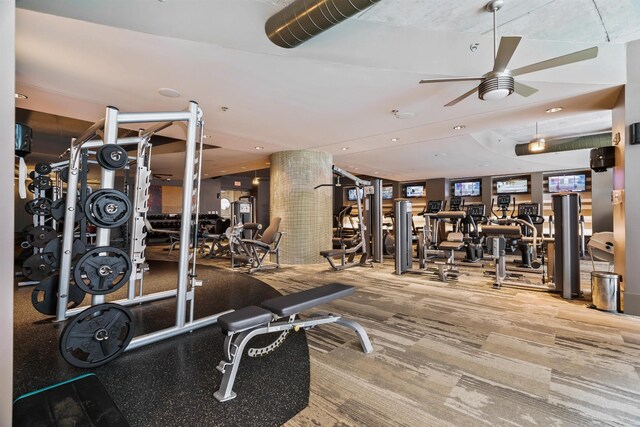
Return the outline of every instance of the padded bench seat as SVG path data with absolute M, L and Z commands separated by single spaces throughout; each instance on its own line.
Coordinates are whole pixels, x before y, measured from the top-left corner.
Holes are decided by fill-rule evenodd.
M 270 299 L 261 304 L 262 307 L 280 316 L 288 316 L 299 313 L 315 306 L 328 303 L 336 299 L 351 295 L 356 291 L 355 287 L 337 283 L 332 283 L 304 291 Z
M 320 251 L 320 255 L 324 257 L 333 257 L 342 255 L 346 255 L 352 252 L 348 249 L 334 249 L 330 250 L 326 250 Z
M 486 235 L 508 236 L 512 236 L 521 237 L 522 233 L 520 226 L 515 225 L 486 225 L 482 227 L 482 232 Z
M 216 320 L 223 331 L 234 332 L 246 329 L 263 324 L 268 323 L 273 319 L 273 314 L 266 309 L 255 306 L 248 306 L 221 316 Z
M 464 246 L 464 242 L 454 241 L 443 241 L 445 242 L 441 242 L 438 246 L 439 249 L 446 250 L 459 250 L 463 248 Z

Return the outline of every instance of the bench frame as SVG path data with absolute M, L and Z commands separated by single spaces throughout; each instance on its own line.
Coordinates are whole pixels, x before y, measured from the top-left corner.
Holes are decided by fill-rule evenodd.
M 277 332 L 282 332 L 281 337 L 292 330 L 297 331 L 301 329 L 307 330 L 323 324 L 335 323 L 352 329 L 358 336 L 363 352 L 368 354 L 374 351 L 367 333 L 359 323 L 331 313 L 318 313 L 305 320 L 295 318 L 298 314 L 278 318 L 274 313 L 273 321 L 263 324 L 232 332 L 227 332 L 224 344 L 224 358 L 218 365 L 216 369 L 224 375 L 219 389 L 214 393 L 214 397 L 221 403 L 235 398 L 236 394 L 232 389 L 238 372 L 242 354 L 249 341 L 255 336 Z

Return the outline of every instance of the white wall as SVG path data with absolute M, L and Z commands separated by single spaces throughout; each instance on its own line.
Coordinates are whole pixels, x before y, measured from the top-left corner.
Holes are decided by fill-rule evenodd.
M 15 88 L 15 0 L 0 0 L 0 142 L 0 158 L 4 159 L 5 165 L 0 168 L 0 193 L 5 201 L 13 200 L 14 174 L 14 167 L 13 163 L 14 155 L 13 145 L 15 129 L 15 100 L 13 95 Z M 13 387 L 13 302 L 14 282 L 13 265 L 14 261 L 13 250 L 14 235 L 12 226 L 0 227 L 0 269 L 2 276 L 0 291 L 0 342 L 2 347 L 0 351 L 0 426 L 11 426 Z M 14 219 L 14 208 L 13 203 L 2 203 L 0 207 L 0 214 L 5 224 L 12 224 Z
M 613 186 L 615 190 L 624 190 L 623 203 L 614 206 L 614 221 L 615 271 L 623 276 L 622 287 L 624 291 L 622 301 L 623 309 L 626 314 L 640 315 L 640 263 L 638 263 L 638 254 L 640 254 L 640 223 L 637 218 L 640 210 L 640 191 L 635 187 L 640 187 L 640 170 L 637 166 L 640 162 L 640 145 L 630 145 L 629 125 L 640 121 L 640 40 L 627 43 L 627 83 L 613 111 L 613 123 L 612 130 L 614 135 L 619 132 L 622 140 L 616 148 L 616 165 L 613 175 Z

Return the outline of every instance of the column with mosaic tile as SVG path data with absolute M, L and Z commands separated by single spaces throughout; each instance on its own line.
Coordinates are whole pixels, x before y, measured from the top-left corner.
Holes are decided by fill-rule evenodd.
M 332 239 L 333 187 L 321 187 L 314 190 L 317 185 L 333 182 L 332 169 L 333 156 L 329 153 L 310 150 L 293 150 L 271 154 L 270 187 L 270 218 L 278 217 L 282 218 L 281 228 L 286 234 L 281 245 L 281 263 L 286 264 L 309 264 L 325 262 L 318 252 L 331 248 Z

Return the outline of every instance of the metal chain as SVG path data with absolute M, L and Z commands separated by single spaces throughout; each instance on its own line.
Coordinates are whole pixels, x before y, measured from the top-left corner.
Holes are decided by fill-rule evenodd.
M 271 353 L 281 346 L 284 341 L 289 334 L 290 330 L 285 330 L 287 331 L 282 332 L 276 340 L 269 345 L 264 347 L 258 348 L 250 348 L 246 354 L 250 357 L 261 357 Z

